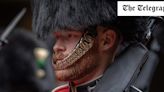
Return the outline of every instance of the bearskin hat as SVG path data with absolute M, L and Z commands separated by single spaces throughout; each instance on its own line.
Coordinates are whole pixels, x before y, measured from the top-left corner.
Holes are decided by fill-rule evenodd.
M 141 39 L 145 34 L 146 29 L 146 25 L 145 18 L 141 17 L 118 17 L 117 14 L 117 0 L 33 0 L 33 29 L 39 36 L 44 37 L 50 32 L 55 31 L 57 31 L 61 29 L 65 29 L 69 28 L 78 30 L 87 28 L 91 26 L 99 26 L 97 25 L 114 28 L 120 31 L 120 33 L 124 36 L 124 40 L 130 41 L 135 40 L 141 41 L 143 39 Z

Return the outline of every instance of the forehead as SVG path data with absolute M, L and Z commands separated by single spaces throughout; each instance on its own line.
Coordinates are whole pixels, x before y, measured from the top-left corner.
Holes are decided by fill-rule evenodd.
M 76 35 L 80 35 L 84 33 L 83 31 L 71 29 L 59 29 L 61 30 L 57 29 L 59 30 L 55 30 L 54 34 L 57 35 L 64 35 L 71 34 Z

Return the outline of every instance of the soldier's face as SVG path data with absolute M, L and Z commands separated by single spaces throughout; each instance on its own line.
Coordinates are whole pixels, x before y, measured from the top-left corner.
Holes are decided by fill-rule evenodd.
M 99 55 L 98 45 L 99 43 L 95 40 L 93 47 L 84 55 L 75 62 L 72 64 L 68 66 L 68 65 L 63 64 L 64 68 L 65 67 L 67 68 L 61 69 L 57 68 L 56 65 L 57 67 L 56 63 L 63 62 L 63 61 L 72 51 L 78 43 L 81 38 L 83 34 L 82 32 L 76 31 L 64 31 L 60 32 L 55 32 L 54 35 L 56 39 L 56 42 L 53 48 L 54 52 L 53 57 L 53 64 L 55 72 L 56 78 L 61 81 L 71 81 L 78 80 L 91 73 L 96 70 L 96 69 L 99 65 L 99 62 L 98 62 L 100 58 Z

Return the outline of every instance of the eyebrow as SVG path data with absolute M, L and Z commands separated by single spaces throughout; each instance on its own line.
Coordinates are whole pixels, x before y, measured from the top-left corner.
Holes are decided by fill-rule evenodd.
M 83 33 L 89 30 L 92 31 L 94 30 L 94 32 L 97 26 L 95 25 L 86 27 L 82 26 L 84 27 L 74 28 L 69 28 L 71 27 L 63 28 L 58 28 L 54 29 L 54 32 L 60 32 L 64 31 L 62 32 L 67 31 L 68 33 L 68 31 L 72 32 L 70 31 L 76 31 L 74 32 L 78 31 L 76 32 L 82 32 Z

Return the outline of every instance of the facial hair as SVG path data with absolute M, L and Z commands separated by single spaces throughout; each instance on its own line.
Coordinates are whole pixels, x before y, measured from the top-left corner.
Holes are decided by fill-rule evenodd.
M 99 65 L 98 50 L 98 43 L 94 42 L 94 44 L 92 48 L 84 55 L 76 62 L 72 65 L 66 68 L 67 69 L 59 70 L 55 70 L 55 74 L 57 79 L 61 81 L 72 81 L 80 79 L 89 74 L 95 70 L 96 70 L 97 66 Z

